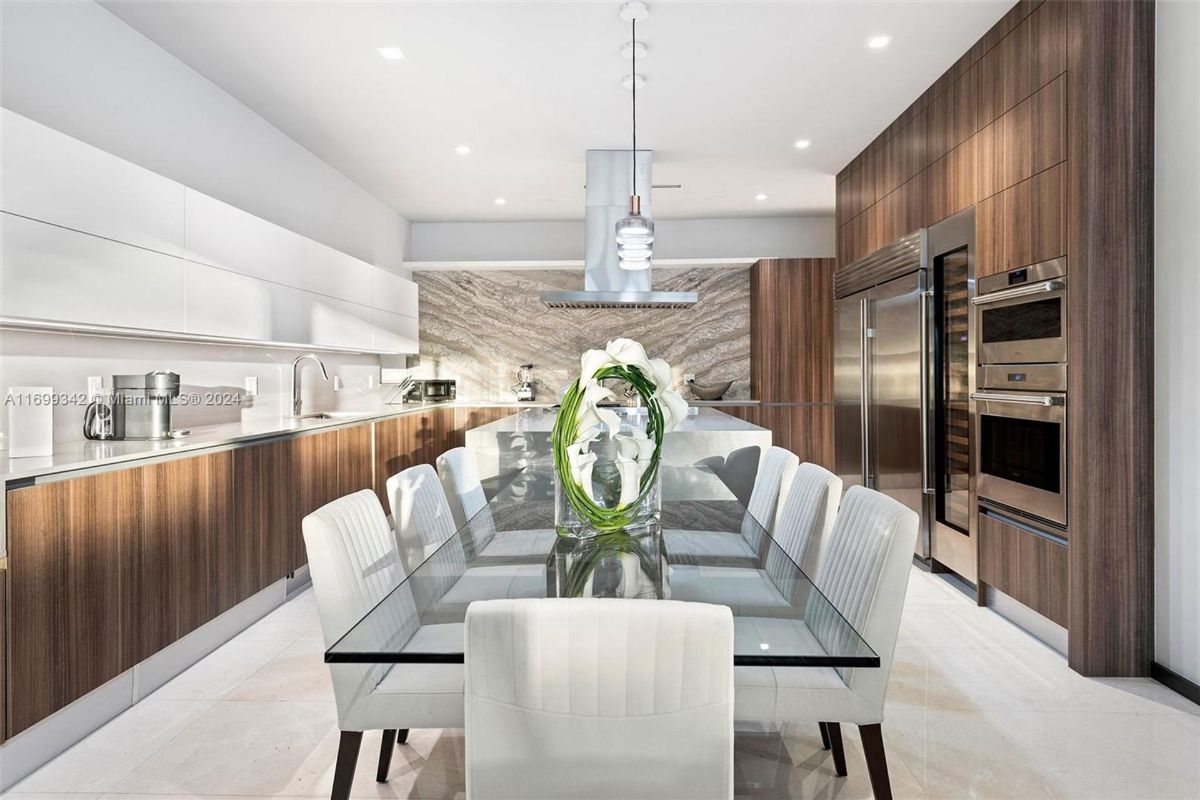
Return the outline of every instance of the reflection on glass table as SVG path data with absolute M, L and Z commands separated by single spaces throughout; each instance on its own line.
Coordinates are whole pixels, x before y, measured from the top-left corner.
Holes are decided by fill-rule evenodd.
M 577 597 L 628 597 L 705 602 L 730 606 L 735 619 L 735 665 L 791 667 L 877 667 L 880 659 L 712 470 L 706 467 L 663 467 L 661 529 L 632 535 L 620 532 L 588 540 L 565 539 L 555 534 L 553 469 L 549 464 L 535 464 L 522 472 L 325 653 L 327 663 L 463 663 L 463 621 L 471 601 L 498 598 Z

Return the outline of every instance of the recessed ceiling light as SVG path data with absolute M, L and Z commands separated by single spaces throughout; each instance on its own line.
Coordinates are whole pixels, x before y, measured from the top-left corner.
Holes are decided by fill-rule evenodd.
M 805 149 L 809 148 L 812 143 L 811 140 L 803 139 L 799 139 L 794 142 L 794 147 L 797 149 Z
M 644 87 L 646 80 L 645 76 L 641 74 L 626 74 L 622 80 L 622 85 L 625 89 L 630 90 L 635 86 L 640 89 Z
M 869 38 L 866 43 L 866 47 L 873 49 L 882 49 L 888 47 L 893 40 L 893 36 L 889 35 L 876 35 Z
M 765 193 L 757 193 L 754 198 L 757 201 L 764 201 L 768 199 L 768 195 Z
M 646 19 L 649 15 L 649 10 L 646 3 L 641 0 L 630 0 L 622 5 L 619 14 L 621 20 L 625 22 L 642 21 Z
M 381 47 L 377 48 L 379 55 L 386 60 L 401 60 L 407 58 L 399 47 L 388 47 Z
M 494 203 L 501 206 L 505 205 L 507 201 L 504 197 L 498 197 L 494 199 Z
M 471 148 L 466 145 L 459 145 L 453 148 L 456 154 L 463 155 L 469 154 L 471 152 Z
M 621 54 L 625 59 L 631 59 L 636 55 L 637 60 L 643 59 L 646 55 L 647 50 L 645 43 L 638 41 L 626 42 L 622 47 Z

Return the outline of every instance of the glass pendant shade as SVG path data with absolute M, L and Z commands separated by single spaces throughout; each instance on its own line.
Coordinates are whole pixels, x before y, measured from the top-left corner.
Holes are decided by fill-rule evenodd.
M 615 228 L 619 265 L 621 269 L 632 271 L 646 270 L 651 267 L 652 247 L 654 239 L 654 224 L 652 220 L 640 214 L 640 198 L 635 194 L 630 200 L 630 214 L 616 222 Z

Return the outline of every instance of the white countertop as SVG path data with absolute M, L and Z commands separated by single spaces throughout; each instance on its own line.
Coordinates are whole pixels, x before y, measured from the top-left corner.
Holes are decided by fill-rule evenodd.
M 687 418 L 671 435 L 678 433 L 684 434 L 706 432 L 749 432 L 765 430 L 760 427 L 712 408 L 700 407 L 691 407 Z M 557 413 L 552 409 L 531 409 L 526 412 L 510 416 L 472 429 L 473 432 L 481 434 L 496 433 L 551 433 Z M 625 408 L 614 409 L 621 413 L 628 413 Z M 644 409 L 642 415 L 644 420 Z
M 222 424 L 194 427 L 188 436 L 162 441 L 103 441 L 81 440 L 55 443 L 53 456 L 9 458 L 6 451 L 0 450 L 0 482 L 18 481 L 61 473 L 165 457 L 283 435 L 299 434 L 367 423 L 376 420 L 438 408 L 470 407 L 514 408 L 514 416 L 482 427 L 489 429 L 494 425 L 517 424 L 515 414 L 522 410 L 551 409 L 552 403 L 522 403 L 511 401 L 460 401 L 452 403 L 430 403 L 399 405 L 380 410 L 357 412 L 325 412 L 335 415 L 328 419 L 257 418 Z M 719 429 L 708 427 L 717 423 L 702 417 L 691 417 L 682 430 Z M 722 420 L 720 430 L 729 430 L 732 425 L 744 426 L 748 430 L 755 427 L 722 414 L 713 416 Z M 734 401 L 692 402 L 696 406 L 751 405 L 758 401 Z M 544 423 L 547 433 L 552 425 L 553 413 L 545 413 Z M 543 415 L 525 415 L 535 418 Z

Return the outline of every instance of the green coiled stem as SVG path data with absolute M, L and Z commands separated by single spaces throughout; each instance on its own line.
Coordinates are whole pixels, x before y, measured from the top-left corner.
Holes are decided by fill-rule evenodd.
M 552 442 L 555 467 L 561 487 L 569 503 L 581 519 L 601 530 L 617 530 L 634 522 L 636 508 L 644 501 L 651 490 L 657 477 L 664 434 L 664 425 L 661 407 L 654 395 L 656 386 L 638 367 L 610 366 L 598 370 L 592 377 L 597 381 L 609 378 L 619 378 L 629 382 L 643 399 L 648 413 L 646 435 L 656 443 L 650 464 L 640 478 L 639 495 L 634 501 L 609 508 L 598 503 L 589 496 L 582 484 L 577 482 L 571 472 L 567 449 L 576 442 L 579 431 L 578 411 L 584 397 L 584 390 L 581 378 L 575 381 L 564 396 L 552 431 Z

